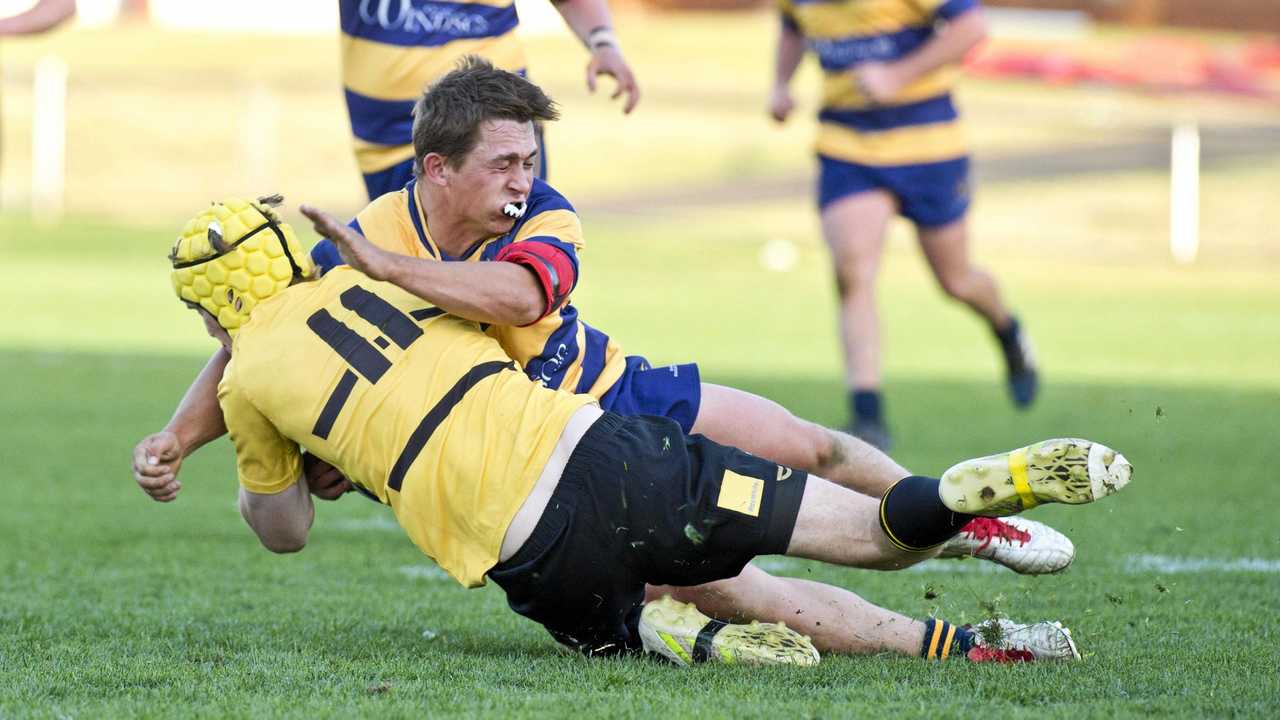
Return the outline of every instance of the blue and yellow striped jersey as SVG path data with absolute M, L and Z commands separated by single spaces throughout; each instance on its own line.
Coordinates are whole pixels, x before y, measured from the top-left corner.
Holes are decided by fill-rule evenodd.
M 413 106 L 429 84 L 453 69 L 458 59 L 472 53 L 490 60 L 497 68 L 523 73 L 526 64 L 523 51 L 515 32 L 519 20 L 513 0 L 473 0 L 469 2 L 440 2 L 432 0 L 340 0 L 341 50 L 346 101 L 350 117 L 359 169 L 364 175 L 381 171 L 413 157 L 411 138 Z
M 480 241 L 458 257 L 445 256 L 429 235 L 427 220 L 418 203 L 415 180 L 404 189 L 378 197 L 357 215 L 351 226 L 381 248 L 411 257 L 448 261 L 492 261 L 502 249 L 516 242 L 538 242 L 551 244 L 567 254 L 577 268 L 577 253 L 584 247 L 581 226 L 573 207 L 561 194 L 537 178 L 527 200 L 527 213 L 505 234 Z M 622 376 L 626 363 L 619 346 L 604 333 L 579 320 L 576 307 L 567 301 L 556 311 L 527 327 L 491 326 L 486 330 L 531 378 L 549 387 L 600 397 Z M 323 272 L 343 262 L 332 242 L 324 239 L 312 249 L 312 257 Z
M 539 477 L 571 416 L 592 398 L 550 391 L 522 376 L 496 342 L 484 335 L 476 324 L 441 312 L 393 285 L 377 282 L 344 267 L 318 281 L 298 284 L 260 303 L 235 338 L 230 362 L 219 386 L 219 399 L 236 453 L 240 484 L 252 493 L 275 494 L 298 482 L 301 472 L 299 444 L 335 466 L 367 493 L 389 506 L 413 542 L 461 583 L 471 588 L 484 583 L 483 576 L 496 563 L 507 527 Z
M 821 154 L 845 162 L 881 166 L 911 165 L 956 159 L 967 153 L 965 140 L 950 93 L 960 68 L 943 66 L 908 85 L 890 105 L 874 105 L 860 93 L 851 72 L 861 62 L 891 62 L 914 52 L 933 36 L 936 21 L 951 19 L 979 6 L 978 0 L 779 0 L 784 26 L 802 35 L 824 71 L 823 103 L 816 149 Z

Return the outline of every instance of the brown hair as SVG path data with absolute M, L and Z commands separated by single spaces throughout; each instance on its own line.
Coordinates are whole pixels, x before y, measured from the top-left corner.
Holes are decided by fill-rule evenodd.
M 415 175 L 422 173 L 422 160 L 431 152 L 443 156 L 451 167 L 458 168 L 478 142 L 481 123 L 492 120 L 512 120 L 520 123 L 558 120 L 559 113 L 555 103 L 538 87 L 520 75 L 495 68 L 489 61 L 469 54 L 458 62 L 458 67 L 430 86 L 414 107 L 413 142 L 415 153 Z

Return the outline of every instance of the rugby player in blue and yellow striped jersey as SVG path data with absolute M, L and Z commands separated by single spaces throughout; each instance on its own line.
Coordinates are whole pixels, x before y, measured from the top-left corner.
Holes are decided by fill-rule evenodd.
M 989 322 L 1005 357 L 1011 394 L 1017 407 L 1029 406 L 1037 392 L 1037 373 L 1024 332 L 1002 300 L 994 279 L 969 261 L 967 214 L 970 200 L 969 157 L 963 131 L 951 94 L 963 55 L 985 37 L 985 22 L 978 0 L 780 0 L 782 20 L 769 113 L 784 122 L 795 106 L 788 86 L 807 49 L 817 57 L 823 72 L 823 89 L 816 149 L 820 170 L 818 200 L 824 236 L 832 252 L 838 283 L 852 432 L 885 449 L 889 443 L 881 399 L 880 339 L 874 289 L 887 223 L 896 212 L 912 222 L 935 277 L 949 296 L 966 304 Z
M 354 139 L 356 156 L 370 199 L 402 188 L 413 176 L 412 108 L 426 87 L 453 68 L 459 59 L 469 54 L 484 57 L 500 68 L 524 74 L 527 64 L 516 30 L 519 20 L 514 0 L 470 0 L 464 3 L 435 0 L 339 0 L 344 91 Z M 594 92 L 597 75 L 610 75 L 619 83 L 614 98 L 626 92 L 624 112 L 630 112 L 639 99 L 639 90 L 610 26 L 610 14 L 605 0 L 564 0 L 552 3 L 592 55 L 587 68 L 587 86 Z M 540 160 L 539 177 L 545 177 L 545 152 Z

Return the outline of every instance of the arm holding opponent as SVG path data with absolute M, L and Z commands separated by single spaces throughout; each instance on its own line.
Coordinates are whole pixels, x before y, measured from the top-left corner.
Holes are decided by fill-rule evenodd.
M 483 323 L 516 326 L 531 324 L 544 314 L 544 303 L 536 277 L 518 264 L 504 262 L 482 263 L 440 262 L 409 257 L 381 249 L 353 229 L 315 207 L 303 204 L 299 210 L 311 220 L 317 233 L 332 241 L 339 251 L 345 263 L 375 280 L 388 281 L 454 315 Z

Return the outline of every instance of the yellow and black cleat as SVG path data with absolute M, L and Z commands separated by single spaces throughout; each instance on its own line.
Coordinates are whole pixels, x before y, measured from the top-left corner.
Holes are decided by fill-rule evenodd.
M 1048 440 L 1005 453 L 969 460 L 955 465 L 942 475 L 938 494 L 946 507 L 957 513 L 995 517 L 1017 514 L 1043 503 L 1085 504 L 1117 492 L 1130 482 L 1133 467 L 1121 454 L 1101 444 L 1081 439 L 1061 438 Z
M 644 606 L 639 624 L 640 635 L 646 651 L 659 655 L 680 666 L 707 663 L 813 666 L 819 662 L 820 657 L 809 638 L 788 628 L 782 623 L 729 624 L 707 617 L 693 605 L 679 602 L 667 596 Z

